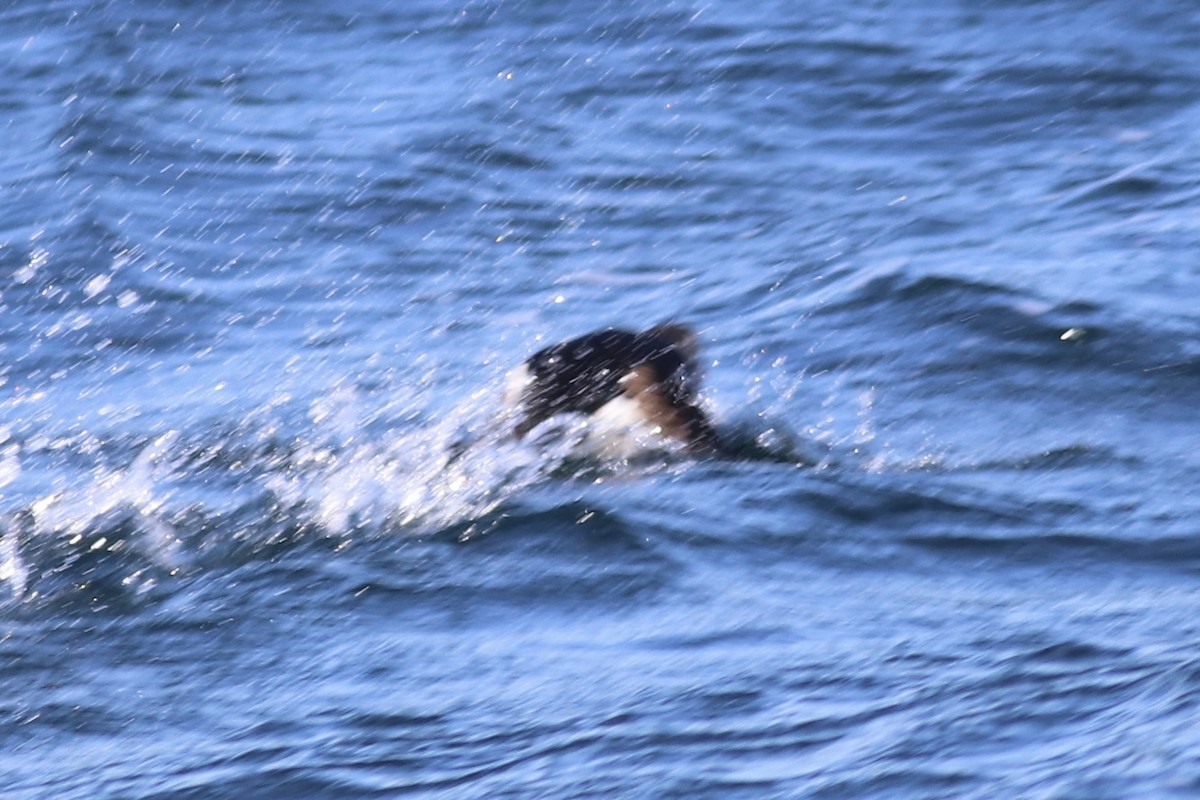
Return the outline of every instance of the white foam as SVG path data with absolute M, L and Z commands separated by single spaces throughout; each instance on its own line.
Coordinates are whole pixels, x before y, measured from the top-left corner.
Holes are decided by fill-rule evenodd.
M 293 513 L 308 515 L 328 532 L 345 533 L 357 526 L 385 524 L 419 534 L 485 515 L 519 488 L 535 479 L 542 463 L 527 449 L 506 440 L 504 428 L 491 413 L 496 401 L 471 399 L 431 424 L 411 424 L 379 438 L 368 433 L 370 418 L 364 411 L 366 404 L 354 391 L 339 392 L 336 413 L 313 413 L 313 418 L 320 426 L 319 441 L 301 446 L 288 462 L 264 477 L 266 488 Z
M 179 433 L 172 431 L 160 436 L 144 447 L 127 467 L 115 469 L 96 468 L 91 483 L 59 490 L 37 500 L 30 507 L 35 533 L 67 535 L 71 540 L 81 540 L 92 532 L 97 522 L 111 515 L 127 512 L 134 514 L 139 538 L 137 546 L 151 561 L 169 570 L 175 570 L 183 566 L 184 559 L 177 534 L 162 514 L 170 492 L 166 486 L 172 474 L 172 466 L 166 456 Z
M 22 561 L 18 548 L 17 535 L 14 526 L 6 524 L 0 534 L 0 583 L 8 584 L 13 598 L 18 599 L 24 596 L 26 589 L 28 577 L 27 569 Z

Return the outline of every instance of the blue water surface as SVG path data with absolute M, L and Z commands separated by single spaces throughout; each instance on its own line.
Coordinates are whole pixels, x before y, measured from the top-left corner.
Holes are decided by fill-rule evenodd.
M 0 779 L 5 798 L 338 798 L 1191 797 L 1200 794 L 1200 464 L 1196 398 L 1200 396 L 1200 9 L 1183 2 L 545 2 L 526 0 L 309 3 L 17 2 L 0 9 Z M 696 461 L 641 433 L 637 452 L 580 452 L 587 422 L 567 419 L 549 443 L 498 441 L 492 432 L 508 370 L 545 344 L 608 325 L 636 328 L 668 318 L 694 325 L 703 344 L 704 405 L 746 458 Z

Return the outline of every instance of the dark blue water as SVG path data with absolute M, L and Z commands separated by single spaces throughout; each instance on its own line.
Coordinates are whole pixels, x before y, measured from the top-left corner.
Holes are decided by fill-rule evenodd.
M 11 2 L 0 13 L 0 777 L 6 798 L 779 797 L 1116 798 L 1200 795 L 1200 310 L 1200 12 L 1189 3 L 476 2 L 204 4 L 126 0 L 100 4 Z M 604 325 L 640 326 L 672 317 L 695 325 L 704 344 L 706 408 L 754 459 L 693 462 L 655 444 L 627 458 L 508 443 L 455 458 L 460 441 L 486 434 L 507 370 L 544 344 Z

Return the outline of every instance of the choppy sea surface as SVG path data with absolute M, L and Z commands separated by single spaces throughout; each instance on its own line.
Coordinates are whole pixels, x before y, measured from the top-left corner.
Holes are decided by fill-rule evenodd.
M 1200 796 L 1200 213 L 1200 7 L 1181 2 L 543 2 L 529 0 L 309 3 L 17 2 L 0 9 L 0 782 L 11 800 L 122 798 L 1151 798 Z M 705 407 L 749 457 L 695 461 L 645 436 L 638 453 L 578 453 L 586 422 L 565 420 L 556 440 L 461 448 L 489 433 L 507 370 L 544 345 L 606 325 L 638 327 L 669 318 L 694 325 L 703 343 Z

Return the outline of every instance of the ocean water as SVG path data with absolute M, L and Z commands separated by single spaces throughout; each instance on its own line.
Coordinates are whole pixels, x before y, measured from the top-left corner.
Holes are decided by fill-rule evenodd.
M 311 3 L 16 2 L 0 11 L 0 787 L 12 800 L 122 798 L 1110 798 L 1200 796 L 1200 310 L 1200 9 L 1184 2 L 555 2 L 526 0 Z M 586 422 L 566 419 L 549 443 L 488 442 L 506 372 L 542 345 L 607 325 L 637 327 L 670 318 L 692 324 L 703 342 L 705 406 L 748 458 L 697 462 L 643 435 L 636 454 L 579 452 Z

